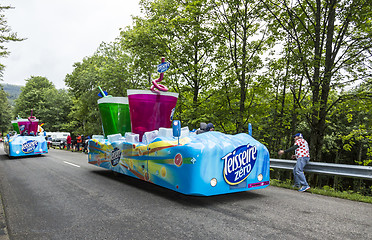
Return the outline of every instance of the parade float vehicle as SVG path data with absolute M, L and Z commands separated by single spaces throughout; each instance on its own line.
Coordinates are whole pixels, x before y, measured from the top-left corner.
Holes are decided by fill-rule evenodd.
M 250 134 L 242 133 L 234 135 L 225 134 L 217 131 L 211 131 L 199 134 L 189 131 L 188 127 L 181 128 L 180 120 L 172 120 L 177 101 L 178 93 L 165 92 L 166 88 L 158 83 L 164 73 L 164 59 L 158 67 L 160 78 L 152 82 L 161 92 L 153 88 L 149 91 L 143 90 L 128 90 L 128 98 L 107 96 L 100 88 L 102 98 L 98 100 L 98 104 L 101 116 L 104 135 L 94 135 L 88 144 L 88 163 L 136 178 L 188 195 L 207 196 L 231 193 L 265 188 L 269 185 L 270 163 L 268 150 L 265 146 L 253 138 Z
M 48 153 L 47 143 L 45 137 L 41 132 L 40 129 L 42 129 L 38 124 L 38 119 L 32 115 L 31 111 L 31 116 L 27 119 L 19 119 L 12 121 L 14 131 L 10 132 L 4 139 L 4 150 L 6 154 L 10 157 L 18 157 L 34 155 L 38 155 Z

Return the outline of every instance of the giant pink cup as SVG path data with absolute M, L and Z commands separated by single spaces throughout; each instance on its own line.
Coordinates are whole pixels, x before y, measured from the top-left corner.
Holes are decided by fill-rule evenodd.
M 20 132 L 20 134 L 21 134 L 27 130 L 27 133 L 30 134 L 31 132 L 35 132 L 33 133 L 36 134 L 38 130 L 38 122 L 39 120 L 37 119 L 30 121 L 27 119 L 18 119 L 17 121 Z
M 142 141 L 142 137 L 144 133 L 150 131 L 157 130 L 161 127 L 170 128 L 178 97 L 178 93 L 169 92 L 165 92 L 155 93 L 151 91 L 147 90 L 136 90 L 128 89 L 127 92 L 129 104 L 131 124 L 131 128 L 133 133 L 137 133 L 140 137 L 140 141 Z

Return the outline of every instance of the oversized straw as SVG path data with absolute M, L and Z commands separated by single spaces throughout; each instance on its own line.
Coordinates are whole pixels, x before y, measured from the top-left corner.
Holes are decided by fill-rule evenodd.
M 37 117 L 33 116 L 33 109 L 31 109 L 31 116 L 29 117 L 28 118 L 29 121 L 31 122 L 35 120 L 37 119 L 35 118 Z
M 154 92 L 159 93 L 159 89 L 161 91 L 168 91 L 168 88 L 161 84 L 158 84 L 159 82 L 163 80 L 164 74 L 165 71 L 168 70 L 169 66 L 169 63 L 165 63 L 165 59 L 166 58 L 162 57 L 160 66 L 159 64 L 158 67 L 158 72 L 160 72 L 160 76 L 159 79 L 155 80 L 152 81 L 153 85 L 151 88 L 151 91 Z M 156 88 L 158 89 L 155 89 Z
M 103 91 L 99 85 L 98 87 L 99 89 L 102 96 L 101 96 L 98 94 L 100 97 L 107 97 L 107 92 Z
M 98 87 L 100 91 L 101 92 L 97 95 L 100 97 L 113 97 L 110 95 L 108 95 L 107 91 L 103 91 L 99 85 Z

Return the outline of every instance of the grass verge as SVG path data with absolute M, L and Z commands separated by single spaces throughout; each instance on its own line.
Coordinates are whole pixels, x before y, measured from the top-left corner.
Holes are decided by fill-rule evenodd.
M 308 191 L 315 194 L 328 196 L 346 199 L 354 201 L 364 202 L 368 203 L 372 203 L 372 197 L 368 196 L 364 196 L 358 193 L 356 193 L 352 191 L 337 191 L 332 188 L 328 186 L 324 186 L 323 188 L 312 188 Z M 276 179 L 270 179 L 270 185 L 285 188 L 291 189 L 295 189 L 290 181 L 290 180 L 284 182 Z

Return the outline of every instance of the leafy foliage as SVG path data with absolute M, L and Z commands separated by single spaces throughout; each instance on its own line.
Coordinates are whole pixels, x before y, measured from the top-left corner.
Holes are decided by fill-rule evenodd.
M 111 95 L 116 96 L 126 96 L 127 89 L 137 88 L 141 88 L 147 84 L 146 79 L 141 78 L 144 76 L 141 71 L 137 71 L 131 57 L 127 54 L 123 50 L 120 44 L 114 42 L 109 44 L 102 43 L 95 54 L 79 63 L 75 63 L 73 72 L 66 75 L 65 82 L 69 88 L 69 92 L 73 95 L 73 105 L 72 110 L 69 115 L 70 128 L 73 128 L 73 134 L 79 134 L 90 135 L 102 133 L 100 118 L 97 102 L 99 92 L 98 85 Z
M 53 84 L 47 78 L 39 76 L 34 76 L 26 80 L 26 85 L 22 88 L 22 92 L 19 97 L 15 102 L 16 104 L 14 111 L 14 115 L 22 118 L 26 118 L 30 116 L 32 109 L 33 111 L 33 115 L 37 117 L 41 123 L 45 123 L 43 127 L 46 131 L 69 131 L 65 123 L 69 122 L 68 115 L 70 111 L 71 101 L 68 93 L 64 90 L 57 90 Z
M 307 86 L 311 92 L 311 102 L 299 102 L 300 98 L 295 99 L 298 107 L 305 110 L 303 115 L 306 119 L 311 130 L 310 135 L 311 152 L 313 159 L 320 161 L 322 156 L 321 150 L 327 126 L 326 122 L 328 113 L 339 100 L 329 98 L 331 92 L 343 86 L 348 82 L 360 79 L 354 76 L 370 76 L 370 68 L 357 66 L 370 63 L 371 35 L 366 29 L 370 29 L 371 24 L 370 20 L 371 14 L 370 7 L 372 1 L 346 0 L 314 1 L 292 1 L 270 0 L 266 1 L 262 0 L 263 4 L 273 18 L 268 18 L 272 32 L 281 36 L 283 40 L 287 39 L 287 50 L 299 64 L 293 75 L 298 75 L 305 80 L 304 85 L 300 84 L 299 89 L 303 86 Z M 347 71 L 350 75 L 340 73 Z M 289 59 L 291 65 L 293 60 Z
M 26 39 L 22 38 L 18 38 L 17 33 L 12 32 L 11 28 L 8 26 L 6 18 L 4 12 L 7 10 L 11 9 L 13 7 L 8 6 L 0 5 L 0 58 L 7 57 L 10 53 L 4 44 L 8 42 L 22 41 Z M 4 65 L 0 63 L 0 79 L 2 79 L 4 68 L 5 70 L 5 65 Z
M 2 86 L 0 84 L 0 130 L 1 134 L 2 134 L 10 129 L 11 113 L 11 107 L 7 97 L 8 97 L 8 95 L 4 90 Z

